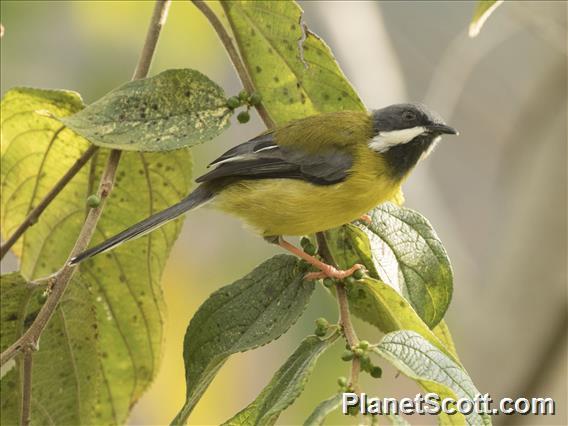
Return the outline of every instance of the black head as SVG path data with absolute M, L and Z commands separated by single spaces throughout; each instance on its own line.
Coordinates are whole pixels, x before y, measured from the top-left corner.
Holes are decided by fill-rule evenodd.
M 369 143 L 369 147 L 385 157 L 391 169 L 393 177 L 402 178 L 416 165 L 420 158 L 429 154 L 443 134 L 457 135 L 458 133 L 455 129 L 445 124 L 442 118 L 435 112 L 428 110 L 426 106 L 416 103 L 406 103 L 393 105 L 374 111 L 372 115 L 374 130 L 374 136 Z

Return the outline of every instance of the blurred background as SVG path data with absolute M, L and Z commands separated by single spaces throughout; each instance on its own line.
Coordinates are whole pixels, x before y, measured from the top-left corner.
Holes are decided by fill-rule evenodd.
M 479 390 L 497 399 L 505 396 L 552 397 L 558 402 L 556 417 L 502 416 L 494 419 L 496 424 L 567 425 L 567 348 L 566 108 L 567 2 L 505 2 L 490 18 L 476 39 L 467 38 L 467 27 L 475 6 L 474 2 L 358 2 L 301 2 L 309 28 L 327 40 L 345 73 L 370 109 L 411 100 L 425 102 L 461 131 L 460 137 L 443 143 L 433 155 L 417 169 L 405 186 L 407 205 L 430 219 L 449 253 L 455 272 L 454 299 L 446 317 L 462 360 Z M 1 92 L 18 85 L 77 90 L 88 103 L 131 78 L 153 6 L 151 1 L 1 1 L 1 19 L 6 31 L 1 43 Z M 277 250 L 246 230 L 235 219 L 205 208 L 189 215 L 164 274 L 163 287 L 169 311 L 162 366 L 156 381 L 131 413 L 130 425 L 167 424 L 183 403 L 185 391 L 182 349 L 183 334 L 191 316 L 210 293 L 242 276 Z M 192 424 L 219 424 L 250 403 L 305 335 L 313 331 L 315 317 L 336 318 L 335 299 L 318 288 L 305 315 L 285 336 L 264 348 L 230 357 L 191 417 Z M 174 1 L 150 73 L 178 67 L 196 68 L 223 86 L 228 95 L 239 93 L 241 86 L 214 32 L 189 1 Z M 348 365 L 339 361 L 342 345 L 323 355 L 302 397 L 279 419 L 281 424 L 300 424 L 319 401 L 337 391 L 336 377 L 348 375 Z M 214 141 L 194 149 L 196 176 L 218 154 L 264 129 L 256 115 L 249 125 L 240 125 L 235 121 L 229 130 Z M 419 388 L 384 364 L 383 380 L 365 379 L 363 389 L 375 396 L 414 396 Z M 360 337 L 378 342 L 379 332 L 356 321 Z M 336 414 L 328 423 L 339 424 L 353 421 Z M 433 419 L 414 417 L 411 424 L 434 424 Z M 15 268 L 14 260 L 2 266 L 5 271 Z

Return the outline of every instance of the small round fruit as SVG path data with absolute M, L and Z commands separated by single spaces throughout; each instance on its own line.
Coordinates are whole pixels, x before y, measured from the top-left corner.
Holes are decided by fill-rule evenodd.
M 238 121 L 243 124 L 248 122 L 250 119 L 250 115 L 248 111 L 241 111 L 237 116 Z
M 354 355 L 352 351 L 347 350 L 342 354 L 341 359 L 344 361 L 349 361 L 353 359 Z
M 363 278 L 365 274 L 362 268 L 361 268 L 354 271 L 353 276 L 355 279 L 359 280 Z
M 99 206 L 101 202 L 100 196 L 93 194 L 87 198 L 87 206 L 91 208 L 95 208 Z
M 249 95 L 247 91 L 245 90 L 241 90 L 238 96 L 241 101 L 246 102 L 249 97 Z
M 376 366 L 375 366 L 371 368 L 370 375 L 374 378 L 380 378 L 382 375 L 382 370 L 380 367 Z
M 241 102 L 238 97 L 234 96 L 232 96 L 227 99 L 227 104 L 228 108 L 233 109 L 238 108 L 241 104 Z

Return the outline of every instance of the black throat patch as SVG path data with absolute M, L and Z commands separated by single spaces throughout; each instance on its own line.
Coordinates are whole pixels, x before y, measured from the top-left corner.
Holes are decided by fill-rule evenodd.
M 382 154 L 386 160 L 389 167 L 391 176 L 395 179 L 400 179 L 404 178 L 418 162 L 422 154 L 429 149 L 433 142 L 434 142 L 435 136 L 431 135 L 422 135 L 415 138 L 409 143 L 397 145 L 392 147 Z

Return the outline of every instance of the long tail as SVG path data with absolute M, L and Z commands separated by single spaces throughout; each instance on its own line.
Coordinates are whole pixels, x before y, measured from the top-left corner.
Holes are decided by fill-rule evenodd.
M 180 202 L 166 209 L 161 211 L 134 225 L 96 246 L 86 250 L 71 259 L 69 263 L 74 265 L 98 254 L 112 249 L 126 241 L 137 238 L 150 232 L 155 229 L 189 211 L 201 205 L 210 200 L 214 196 L 213 192 L 206 187 L 206 185 L 201 185 Z

